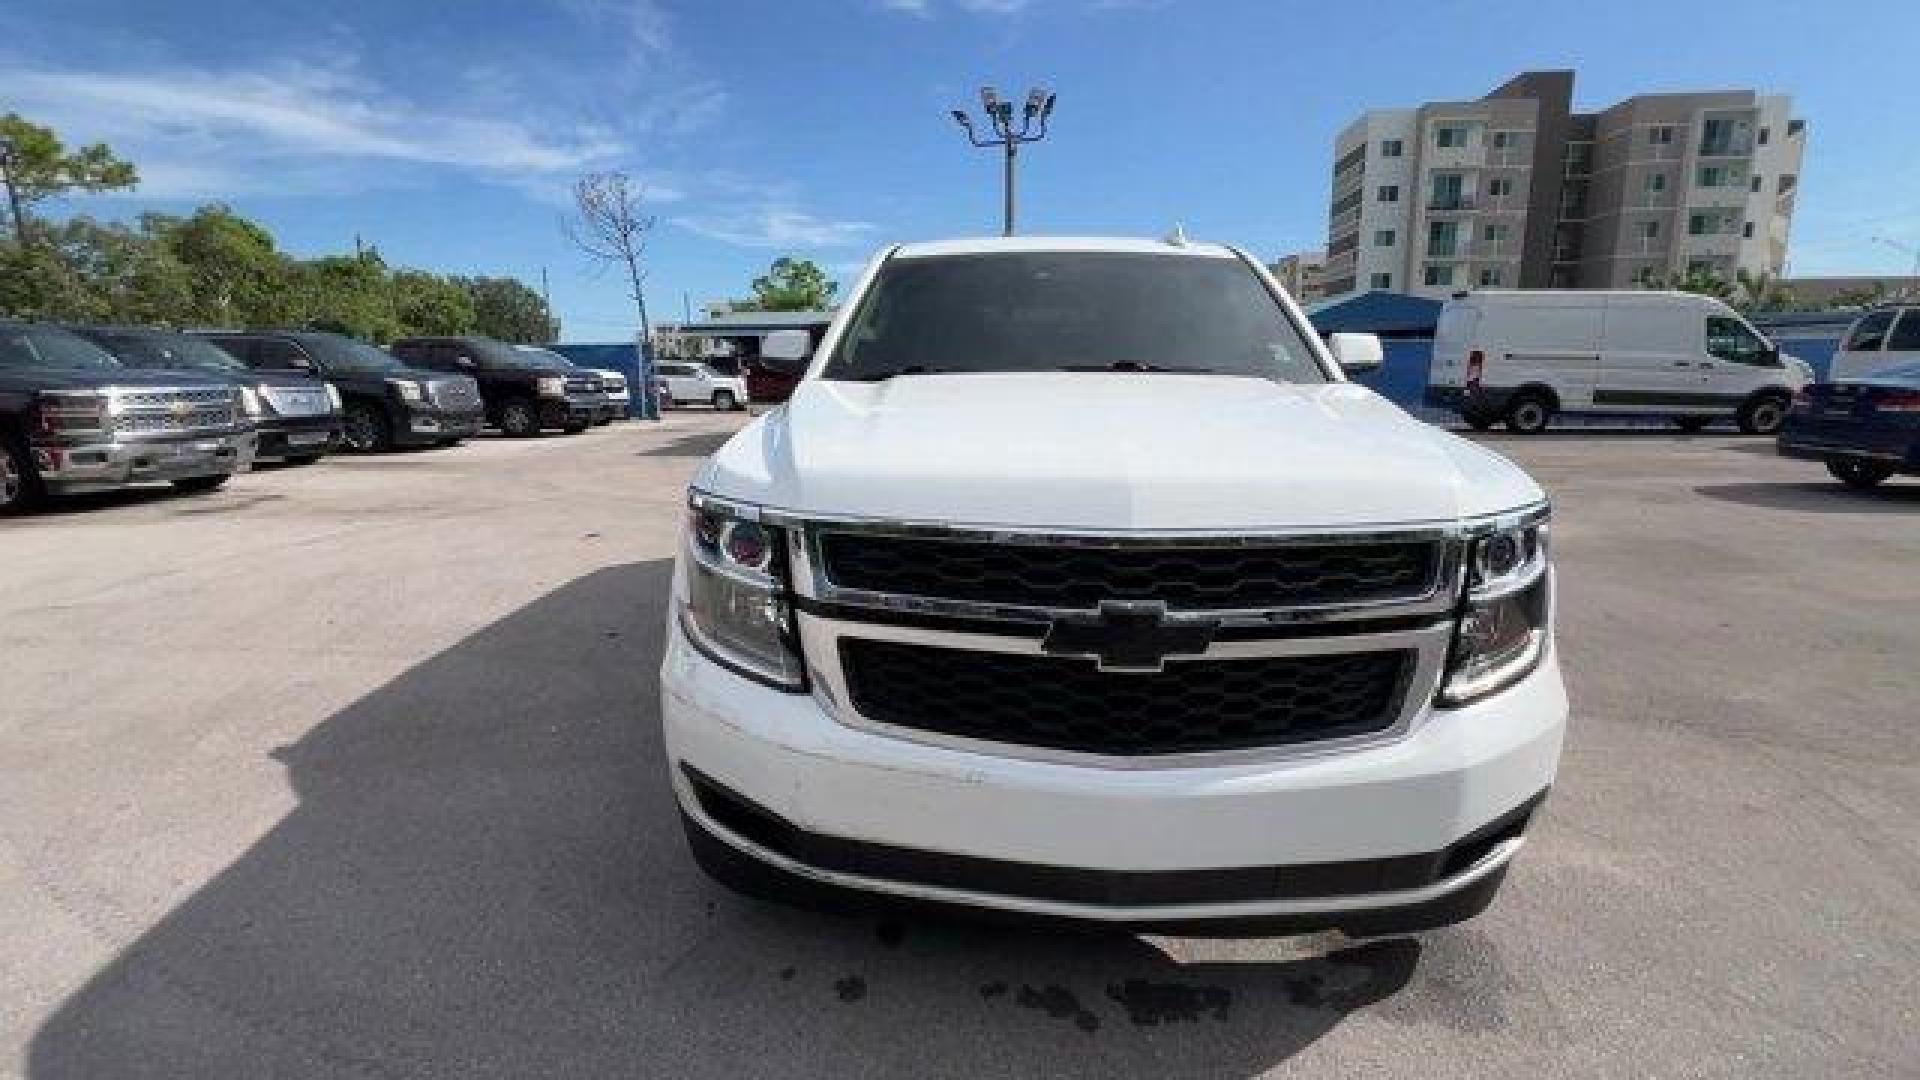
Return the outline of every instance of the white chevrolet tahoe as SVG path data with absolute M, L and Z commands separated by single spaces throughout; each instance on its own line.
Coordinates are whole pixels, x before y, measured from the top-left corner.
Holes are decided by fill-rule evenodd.
M 805 372 L 788 404 L 748 424 L 696 472 L 674 580 L 660 694 L 671 777 L 697 862 L 720 881 L 755 896 L 807 900 L 867 893 L 937 905 L 1156 928 L 1388 934 L 1460 921 L 1488 905 L 1555 775 L 1568 708 L 1553 642 L 1546 497 L 1529 476 L 1496 454 L 1414 419 L 1342 372 L 1380 361 L 1376 338 L 1337 334 L 1327 348 L 1260 263 L 1225 246 L 1104 239 L 1010 238 L 893 247 L 874 261 L 809 361 L 804 336 L 769 339 L 762 361 Z

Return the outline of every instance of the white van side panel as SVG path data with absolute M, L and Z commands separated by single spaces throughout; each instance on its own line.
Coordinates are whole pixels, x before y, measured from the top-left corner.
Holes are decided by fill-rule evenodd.
M 1491 305 L 1483 311 L 1478 336 L 1485 355 L 1485 386 L 1506 389 L 1541 383 L 1553 389 L 1563 409 L 1583 408 L 1592 404 L 1603 329 L 1603 306 L 1590 302 L 1554 305 Z
M 1626 412 L 1670 412 L 1677 407 L 1705 407 L 1697 400 L 1699 375 L 1695 365 L 1705 359 L 1705 305 L 1686 298 L 1664 297 L 1616 298 L 1607 307 L 1605 340 L 1594 402 L 1597 407 Z

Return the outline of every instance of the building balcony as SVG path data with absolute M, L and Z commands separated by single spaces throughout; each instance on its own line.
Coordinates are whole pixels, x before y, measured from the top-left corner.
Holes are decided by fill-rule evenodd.
M 1470 213 L 1476 211 L 1476 197 L 1468 195 L 1451 196 L 1429 197 L 1424 208 L 1431 213 Z
M 1744 184 L 1737 186 L 1697 187 L 1689 194 L 1689 207 L 1703 209 L 1739 209 L 1744 208 L 1750 193 L 1749 188 Z
M 1728 138 L 1701 142 L 1697 155 L 1702 158 L 1725 157 L 1738 157 L 1742 158 L 1751 156 L 1754 146 L 1751 138 L 1738 139 Z

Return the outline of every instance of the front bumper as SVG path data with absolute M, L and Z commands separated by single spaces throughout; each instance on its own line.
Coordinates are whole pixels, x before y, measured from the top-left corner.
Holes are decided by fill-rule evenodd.
M 258 437 L 251 431 L 226 435 L 38 446 L 33 447 L 36 471 L 50 494 L 73 494 L 114 490 L 141 483 L 160 483 L 200 477 L 229 475 L 249 469 L 257 453 Z
M 541 426 L 563 428 L 589 426 L 605 413 L 606 403 L 603 395 L 570 395 L 565 398 L 544 398 L 540 400 Z
M 341 425 L 339 415 L 330 413 L 311 417 L 277 417 L 264 419 L 255 426 L 258 458 L 280 458 L 316 456 L 332 452 L 340 445 Z
M 392 432 L 393 443 L 400 445 L 431 445 L 443 442 L 474 437 L 480 432 L 484 417 L 483 409 L 476 407 L 466 411 L 444 410 L 428 406 L 417 406 L 402 410 Z
M 1509 388 L 1468 387 L 1449 385 L 1429 385 L 1423 393 L 1423 403 L 1426 407 L 1454 411 L 1466 417 L 1496 418 L 1504 416 L 1511 402 L 1513 390 Z
M 811 696 L 782 693 L 732 674 L 699 654 L 674 625 L 662 670 L 662 712 L 672 779 L 682 811 L 702 833 L 770 867 L 817 882 L 916 901 L 1077 920 L 1157 926 L 1280 920 L 1286 930 L 1364 926 L 1388 915 L 1471 915 L 1485 899 L 1521 843 L 1528 812 L 1554 778 L 1568 710 L 1557 662 L 1551 652 L 1531 675 L 1500 694 L 1458 709 L 1425 709 L 1405 738 L 1346 753 L 1227 765 L 1119 769 L 998 756 L 910 741 L 840 724 Z M 787 847 L 717 803 L 703 785 L 740 800 L 791 830 Z

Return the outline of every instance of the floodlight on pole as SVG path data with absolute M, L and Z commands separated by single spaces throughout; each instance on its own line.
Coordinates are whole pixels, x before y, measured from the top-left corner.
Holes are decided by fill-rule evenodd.
M 980 89 L 980 100 L 992 137 L 983 137 L 977 132 L 971 119 L 964 110 L 956 109 L 950 112 L 974 147 L 1001 147 L 1004 155 L 1003 192 L 1003 233 L 1010 236 L 1014 233 L 1015 213 L 1015 161 L 1020 144 L 1037 142 L 1045 138 L 1055 99 L 1053 92 L 1034 88 L 1026 96 L 1019 125 L 1014 125 L 1014 101 L 1001 98 L 995 88 L 988 86 Z

